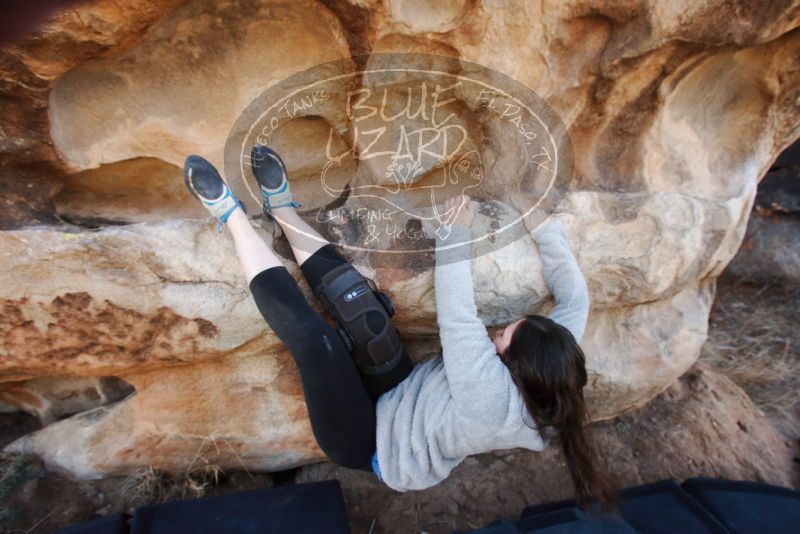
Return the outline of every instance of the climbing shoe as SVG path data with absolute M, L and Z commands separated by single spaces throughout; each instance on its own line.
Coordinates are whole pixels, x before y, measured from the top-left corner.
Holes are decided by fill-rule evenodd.
M 272 209 L 289 206 L 300 208 L 301 204 L 293 200 L 290 186 L 285 166 L 278 154 L 274 150 L 262 145 L 255 145 L 251 152 L 251 167 L 254 175 L 260 187 L 263 201 L 263 210 L 268 219 L 272 219 Z
M 222 179 L 215 167 L 205 159 L 196 155 L 189 155 L 185 161 L 183 171 L 184 180 L 187 188 L 203 205 L 212 215 L 218 219 L 217 231 L 221 232 L 223 224 L 226 223 L 231 214 L 240 206 L 244 212 L 244 206 L 235 196 L 227 185 Z

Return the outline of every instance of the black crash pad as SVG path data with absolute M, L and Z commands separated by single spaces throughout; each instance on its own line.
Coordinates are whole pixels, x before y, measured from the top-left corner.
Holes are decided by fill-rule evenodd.
M 686 481 L 682 486 L 686 491 L 712 514 L 730 532 L 736 534 L 752 533 L 763 534 L 795 534 L 800 532 L 800 491 L 753 482 L 720 480 L 705 478 L 694 478 Z
M 237 493 L 139 508 L 135 512 L 131 526 L 131 534 L 172 534 L 185 532 L 195 534 L 245 534 L 266 533 L 317 534 L 321 532 L 336 534 L 349 534 L 350 530 L 339 482 L 332 480 L 323 482 L 278 487 L 269 489 Z
M 667 480 L 625 489 L 619 492 L 619 515 L 613 517 L 603 516 L 596 505 L 584 512 L 579 509 L 573 499 L 529 507 L 522 512 L 522 520 L 515 522 L 517 530 L 507 532 L 634 532 L 644 534 L 716 534 L 726 532 L 714 517 L 673 481 Z
M 63 528 L 58 530 L 55 534 L 128 534 L 128 526 L 126 516 L 119 514 L 118 515 L 110 516 Z

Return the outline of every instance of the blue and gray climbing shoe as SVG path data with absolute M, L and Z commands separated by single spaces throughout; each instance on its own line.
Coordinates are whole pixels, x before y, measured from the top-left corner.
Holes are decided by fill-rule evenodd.
M 260 187 L 263 201 L 263 210 L 268 219 L 272 219 L 272 209 L 288 206 L 300 208 L 301 204 L 293 200 L 290 186 L 285 166 L 278 154 L 274 150 L 262 145 L 255 145 L 251 152 L 251 168 Z
M 185 161 L 183 171 L 184 180 L 188 189 L 218 221 L 217 230 L 221 233 L 222 226 L 238 206 L 244 211 L 244 206 L 235 196 L 227 185 L 222 179 L 215 167 L 205 159 L 196 155 L 189 155 Z

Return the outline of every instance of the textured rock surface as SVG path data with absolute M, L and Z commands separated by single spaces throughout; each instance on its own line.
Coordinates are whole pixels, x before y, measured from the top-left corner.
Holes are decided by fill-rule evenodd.
M 184 471 L 198 461 L 225 469 L 279 470 L 324 458 L 311 433 L 296 371 L 287 352 L 272 353 L 263 346 L 257 356 L 245 356 L 235 353 L 227 357 L 190 366 L 179 366 L 166 373 L 157 371 L 128 376 L 127 380 L 136 390 L 136 394 L 125 401 L 96 408 L 52 424 L 12 444 L 10 451 L 42 455 L 50 467 L 86 478 L 99 478 L 105 475 L 127 473 L 133 469 L 151 467 L 173 472 Z
M 78 377 L 74 378 L 56 377 L 44 377 L 25 381 L 0 383 L 0 411 L 5 412 L 26 411 L 37 415 L 41 422 L 46 424 L 65 417 L 88 410 L 100 405 L 118 401 L 133 393 L 133 388 L 122 380 L 111 377 Z
M 80 405 L 91 410 L 53 424 L 16 445 L 77 476 L 92 477 L 150 465 L 179 470 L 201 450 L 221 466 L 243 462 L 248 468 L 280 469 L 321 459 L 309 430 L 296 373 L 289 358 L 259 316 L 238 270 L 229 236 L 218 234 L 181 188 L 179 166 L 188 152 L 199 152 L 221 165 L 224 142 L 237 116 L 255 96 L 291 74 L 322 62 L 374 51 L 435 53 L 484 64 L 524 83 L 548 101 L 568 127 L 575 151 L 575 180 L 558 210 L 589 285 L 593 306 L 584 344 L 591 376 L 590 397 L 594 418 L 609 418 L 645 404 L 690 367 L 704 342 L 715 279 L 740 247 L 758 181 L 781 149 L 799 136 L 800 2 L 523 2 L 331 2 L 245 1 L 223 4 L 200 0 L 160 3 L 90 1 L 61 14 L 32 37 L 1 52 L 0 104 L 10 118 L 0 126 L 1 195 L 11 207 L 0 216 L 0 301 L 0 381 L 12 383 L 17 404 L 42 414 L 33 403 L 18 402 L 45 377 L 121 377 L 137 394 L 107 407 L 103 395 Z M 548 300 L 534 245 L 526 237 L 473 261 L 477 304 L 486 325 L 502 325 L 525 312 L 547 311 Z M 397 301 L 397 323 L 418 360 L 437 350 L 430 257 L 390 262 L 365 257 L 358 261 Z M 312 155 L 325 146 L 327 126 L 347 127 L 345 111 L 334 101 L 324 108 L 323 118 L 303 117 L 285 124 L 277 141 L 298 184 L 297 196 L 313 205 L 315 192 L 302 177 L 317 174 L 320 164 Z M 484 144 L 506 146 L 489 128 Z M 505 189 L 504 179 L 496 179 L 485 188 Z
M 118 53 L 136 43 L 148 26 L 175 7 L 181 0 L 140 0 L 122 3 L 111 0 L 98 0 L 55 13 L 50 21 L 31 37 L 0 49 L 0 69 L 4 73 L 0 80 L 0 111 L 4 119 L 0 131 L 0 165 L 4 171 L 0 177 L 0 194 L 4 207 L 0 222 L 0 230 L 36 222 L 52 223 L 58 220 L 53 213 L 52 197 L 57 194 L 64 179 L 66 170 L 56 154 L 49 132 L 48 99 L 53 81 L 79 63 L 92 58 L 99 58 Z
M 315 0 L 259 2 L 247 1 L 235 7 L 208 1 L 188 2 L 162 19 L 130 50 L 112 58 L 89 62 L 74 69 L 57 80 L 49 98 L 53 139 L 65 162 L 74 168 L 84 169 L 135 157 L 152 156 L 180 166 L 188 153 L 204 154 L 221 168 L 225 140 L 233 123 L 244 107 L 269 86 L 300 70 L 349 55 L 347 43 L 339 21 L 325 8 Z M 97 117 L 97 121 L 85 120 L 87 116 Z

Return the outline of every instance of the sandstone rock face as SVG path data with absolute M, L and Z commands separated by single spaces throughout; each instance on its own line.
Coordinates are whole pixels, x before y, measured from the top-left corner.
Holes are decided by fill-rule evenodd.
M 137 393 L 124 401 L 95 408 L 54 423 L 10 445 L 9 451 L 38 454 L 47 460 L 50 467 L 87 478 L 99 478 L 105 475 L 124 473 L 147 466 L 173 472 L 183 472 L 198 465 L 215 465 L 225 470 L 246 468 L 258 471 L 280 470 L 324 458 L 312 435 L 300 386 L 290 355 L 286 352 L 270 353 L 266 346 L 256 356 L 243 356 L 238 354 L 190 366 L 176 367 L 167 374 L 158 371 L 138 374 L 128 379 Z
M 3 72 L 0 88 L 0 109 L 4 118 L 0 146 L 0 164 L 3 168 L 0 193 L 5 208 L 0 220 L 0 230 L 33 223 L 53 223 L 59 220 L 53 213 L 52 197 L 57 194 L 66 174 L 50 139 L 47 101 L 53 81 L 79 63 L 91 59 L 116 54 L 135 43 L 149 26 L 176 6 L 181 0 L 150 0 L 122 3 L 111 0 L 101 0 L 84 4 L 78 9 L 71 8 L 54 14 L 52 19 L 31 37 L 0 49 L 0 68 Z
M 133 388 L 122 380 L 111 377 L 78 377 L 74 378 L 58 377 L 46 377 L 18 382 L 8 381 L 0 383 L 0 411 L 25 411 L 35 413 L 41 422 L 46 424 L 62 418 L 94 408 L 99 404 L 105 404 L 119 401 L 133 393 Z
M 225 143 L 238 117 L 255 97 L 301 70 L 332 60 L 348 75 L 384 59 L 356 54 L 409 52 L 433 54 L 484 65 L 526 85 L 550 104 L 569 131 L 574 153 L 574 179 L 554 215 L 563 222 L 589 286 L 593 306 L 583 344 L 590 374 L 589 396 L 594 419 L 610 418 L 639 407 L 664 390 L 695 362 L 705 338 L 716 279 L 741 244 L 759 180 L 778 153 L 800 134 L 799 2 L 548 2 L 425 2 L 392 0 L 361 2 L 251 0 L 222 4 L 204 0 L 163 3 L 94 1 L 61 13 L 29 39 L 2 52 L 2 105 L 14 111 L 0 128 L 3 195 L 13 207 L 1 216 L 0 408 L 24 408 L 50 421 L 81 411 L 13 444 L 12 450 L 38 453 L 50 464 L 79 477 L 96 477 L 150 466 L 179 471 L 201 456 L 210 463 L 262 470 L 282 469 L 322 459 L 308 425 L 297 375 L 289 356 L 258 314 L 239 269 L 230 237 L 219 233 L 182 187 L 179 167 L 188 153 L 200 153 L 223 168 Z M 547 312 L 549 301 L 534 243 L 523 237 L 475 257 L 472 264 L 478 310 L 487 326 L 504 325 L 525 312 Z M 437 339 L 431 258 L 425 254 L 399 259 L 349 252 L 362 269 L 395 298 L 396 323 L 418 361 L 437 351 Z M 302 202 L 317 207 L 328 202 L 306 177 L 319 176 L 325 147 L 347 150 L 353 120 L 342 101 L 333 97 L 315 113 L 302 113 L 281 125 L 275 136 Z M 493 124 L 482 124 L 457 101 L 447 107 L 477 141 L 468 146 L 471 165 L 482 165 L 482 211 L 475 224 L 491 224 L 487 212 L 512 212 L 516 148 Z M 332 179 L 343 191 L 375 179 L 376 169 L 344 163 Z M 86 394 L 110 376 L 134 387 L 133 396 Z M 345 232 L 309 215 L 311 224 L 342 243 L 366 229 L 357 222 Z M 69 410 L 57 392 L 71 379 L 82 400 Z M 297 276 L 285 240 L 272 239 L 267 226 L 260 230 Z M 347 207 L 357 200 L 344 195 L 334 202 Z M 417 184 L 434 179 L 426 167 Z

